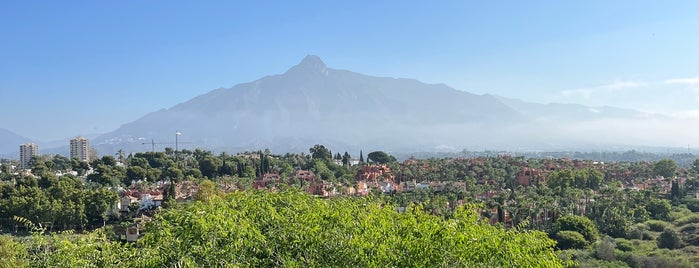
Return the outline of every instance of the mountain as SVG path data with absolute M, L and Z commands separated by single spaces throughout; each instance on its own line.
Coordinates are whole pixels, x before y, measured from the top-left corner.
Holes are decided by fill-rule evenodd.
M 268 76 L 252 82 L 215 90 L 170 108 L 151 113 L 112 132 L 99 137 L 92 143 L 110 151 L 125 148 L 143 151 L 151 148 L 146 144 L 151 140 L 173 143 L 175 130 L 181 131 L 180 141 L 191 141 L 191 145 L 180 144 L 184 148 L 188 146 L 212 149 L 252 149 L 268 148 L 285 151 L 307 151 L 312 144 L 321 143 L 347 149 L 376 148 L 393 149 L 432 148 L 438 146 L 462 146 L 468 144 L 490 144 L 501 140 L 489 141 L 485 138 L 507 137 L 506 131 L 498 134 L 493 130 L 503 130 L 527 120 L 521 114 L 490 95 L 477 95 L 451 88 L 443 84 L 426 84 L 415 80 L 368 76 L 344 70 L 328 68 L 319 57 L 310 55 L 283 74 Z
M 19 153 L 19 145 L 25 143 L 30 142 L 30 139 L 21 136 L 8 130 L 0 128 L 0 156 L 3 157 L 13 158 L 17 158 Z
M 635 111 L 610 107 L 589 107 L 571 104 L 539 104 L 485 94 L 479 95 L 455 89 L 443 84 L 428 84 L 410 79 L 369 76 L 349 71 L 330 68 L 317 56 L 310 55 L 282 74 L 267 76 L 252 82 L 239 84 L 231 88 L 220 88 L 169 108 L 150 113 L 133 122 L 125 124 L 115 131 L 95 138 L 91 143 L 101 154 L 111 154 L 120 149 L 132 152 L 175 147 L 175 131 L 180 132 L 178 148 L 202 148 L 217 151 L 233 151 L 256 150 L 267 148 L 277 152 L 306 152 L 313 144 L 322 144 L 337 150 L 357 151 L 378 149 L 395 151 L 486 149 L 530 150 L 563 149 L 589 145 L 602 134 L 596 128 L 607 128 L 598 120 L 643 118 L 642 114 Z
M 576 104 L 553 103 L 543 104 L 528 102 L 522 100 L 493 95 L 496 99 L 520 113 L 526 117 L 540 122 L 561 123 L 580 121 L 596 120 L 608 118 L 621 118 L 625 119 L 642 118 L 659 115 L 653 115 L 645 114 L 632 109 L 628 109 L 606 106 L 596 107 L 592 107 Z

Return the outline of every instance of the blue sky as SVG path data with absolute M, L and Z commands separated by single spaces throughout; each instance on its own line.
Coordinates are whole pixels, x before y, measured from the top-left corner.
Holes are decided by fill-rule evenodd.
M 431 83 L 445 83 L 455 88 L 480 94 L 488 93 L 538 102 L 570 102 L 591 105 L 612 105 L 682 117 L 699 117 L 699 2 L 695 1 L 277 1 L 31 1 L 0 1 L 0 126 L 30 138 L 44 140 L 111 131 L 152 111 L 169 107 L 214 89 L 251 81 L 266 75 L 281 73 L 309 54 L 319 55 L 331 68 L 346 69 L 370 75 L 414 78 Z

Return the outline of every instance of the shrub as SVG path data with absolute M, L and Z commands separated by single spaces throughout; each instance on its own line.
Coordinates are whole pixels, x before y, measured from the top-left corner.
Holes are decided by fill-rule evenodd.
M 682 200 L 682 203 L 686 205 L 688 209 L 695 213 L 699 212 L 699 199 L 693 198 L 686 198 Z
M 659 248 L 676 249 L 681 247 L 682 243 L 681 239 L 677 232 L 673 230 L 670 228 L 666 228 L 660 235 L 657 240 L 657 244 Z
M 596 257 L 602 260 L 609 261 L 614 261 L 616 260 L 615 253 L 616 244 L 615 240 L 609 237 L 605 237 L 598 242 L 595 247 L 595 253 Z
M 588 246 L 588 242 L 583 235 L 575 231 L 558 231 L 554 239 L 558 242 L 557 247 L 560 249 L 582 249 Z
M 26 248 L 21 244 L 14 241 L 11 236 L 4 235 L 0 235 L 0 261 L 1 259 L 0 267 L 24 267 L 28 265 L 28 262 L 26 261 L 27 253 Z
M 631 239 L 643 239 L 644 237 L 644 232 L 646 232 L 650 229 L 647 225 L 640 223 L 629 227 L 626 233 L 626 238 Z
M 674 223 L 678 226 L 680 226 L 692 223 L 699 223 L 699 214 L 692 214 L 692 215 L 678 219 Z
M 616 242 L 616 246 L 619 250 L 624 251 L 630 251 L 634 250 L 634 246 L 633 242 L 625 239 L 617 239 Z
M 596 241 L 599 236 L 599 232 L 597 228 L 593 222 L 589 218 L 582 216 L 569 215 L 561 217 L 557 220 L 554 229 L 554 233 L 562 231 L 574 231 L 582 235 L 588 244 Z
M 644 223 L 647 225 L 651 231 L 660 232 L 661 232 L 666 229 L 669 225 L 667 222 L 658 220 L 650 220 Z
M 690 245 L 699 246 L 699 223 L 693 223 L 682 226 L 679 230 L 685 243 Z

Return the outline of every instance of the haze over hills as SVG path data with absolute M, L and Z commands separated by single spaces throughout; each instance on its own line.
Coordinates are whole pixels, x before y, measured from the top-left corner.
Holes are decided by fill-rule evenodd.
M 0 128 L 0 143 L 0 156 L 5 155 L 9 155 L 13 154 L 16 155 L 19 151 L 19 145 L 30 141 L 30 139 L 19 135 L 6 129 Z
M 631 110 L 608 108 L 596 110 L 577 105 L 543 105 L 523 102 L 487 95 L 477 95 L 454 89 L 442 84 L 427 84 L 414 80 L 367 76 L 349 71 L 328 68 L 319 57 L 310 55 L 283 74 L 264 77 L 252 82 L 215 90 L 169 108 L 151 113 L 112 132 L 98 137 L 93 143 L 103 150 L 114 151 L 122 147 L 138 151 L 149 150 L 142 143 L 151 139 L 173 143 L 175 129 L 183 133 L 180 140 L 192 143 L 186 146 L 212 149 L 239 150 L 269 148 L 276 151 L 305 151 L 314 144 L 320 143 L 347 150 L 376 149 L 409 151 L 413 150 L 479 148 L 538 148 L 562 146 L 571 142 L 569 137 L 554 138 L 553 128 L 541 125 L 537 118 L 544 116 L 557 115 L 569 120 L 609 117 L 636 117 L 640 114 Z
M 479 149 L 538 150 L 559 150 L 602 147 L 611 143 L 597 138 L 605 136 L 606 122 L 638 122 L 659 117 L 628 109 L 609 107 L 589 107 L 573 104 L 540 104 L 486 94 L 478 95 L 452 88 L 443 84 L 426 84 L 416 80 L 376 77 L 330 68 L 317 56 L 310 55 L 282 74 L 267 76 L 252 82 L 239 84 L 231 88 L 220 88 L 169 108 L 150 113 L 113 131 L 94 138 L 91 143 L 102 154 L 112 154 L 120 149 L 130 152 L 151 151 L 150 141 L 155 142 L 158 150 L 168 147 L 175 147 L 175 131 L 181 132 L 179 147 L 234 151 L 268 149 L 279 152 L 301 152 L 318 143 L 340 150 L 370 150 L 377 149 L 408 152 L 413 151 Z M 618 138 L 624 141 L 631 133 L 616 129 Z M 12 140 L 10 145 L 16 147 L 18 143 Z M 66 147 L 53 150 L 64 151 Z

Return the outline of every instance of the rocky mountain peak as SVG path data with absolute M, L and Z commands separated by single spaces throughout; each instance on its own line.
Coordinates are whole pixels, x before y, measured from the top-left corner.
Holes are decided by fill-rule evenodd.
M 315 55 L 307 55 L 300 63 L 294 66 L 287 71 L 287 73 L 297 73 L 301 72 L 306 73 L 322 73 L 328 68 L 325 64 L 321 59 L 321 58 Z

